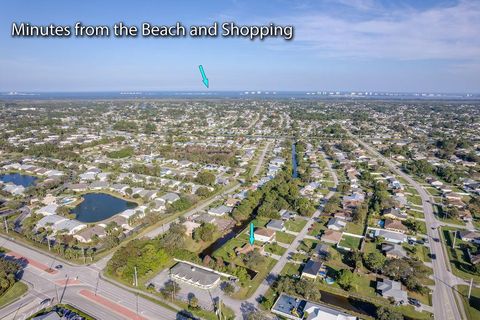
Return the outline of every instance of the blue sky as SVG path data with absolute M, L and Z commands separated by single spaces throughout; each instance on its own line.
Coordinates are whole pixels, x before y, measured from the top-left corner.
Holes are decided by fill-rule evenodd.
M 434 1 L 316 0 L 278 0 L 250 1 L 230 0 L 192 1 L 37 1 L 7 0 L 2 2 L 0 13 L 0 91 L 77 91 L 158 90 L 203 90 L 198 68 L 199 63 L 203 65 L 210 81 L 210 90 L 360 90 L 377 91 L 480 92 L 480 1 Z M 73 25 L 77 21 L 92 25 L 100 24 L 111 25 L 118 22 L 139 25 L 144 22 L 161 25 L 181 21 L 185 26 L 230 21 L 240 25 L 276 23 L 282 25 L 292 24 L 295 28 L 295 38 L 291 41 L 276 39 L 259 40 L 217 38 L 211 39 L 120 39 L 116 38 L 88 39 L 71 38 L 65 39 L 11 38 L 11 22 L 27 22 L 38 25 L 59 24 Z

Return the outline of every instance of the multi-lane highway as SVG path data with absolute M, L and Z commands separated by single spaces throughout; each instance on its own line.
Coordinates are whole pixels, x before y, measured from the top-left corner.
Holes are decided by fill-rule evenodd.
M 119 285 L 114 284 L 102 278 L 99 270 L 94 266 L 74 266 L 59 262 L 47 255 L 12 241 L 2 236 L 0 240 L 0 245 L 16 257 L 25 257 L 30 261 L 24 270 L 22 278 L 30 287 L 28 294 L 7 307 L 0 309 L 0 319 L 23 319 L 38 309 L 41 301 L 48 298 L 70 304 L 88 313 L 98 319 L 112 319 L 117 320 L 133 319 L 137 320 L 148 319 L 160 319 L 165 320 L 176 319 L 176 311 L 153 302 L 138 296 L 133 292 Z M 53 272 L 46 272 L 44 266 L 55 266 L 62 263 L 62 268 Z

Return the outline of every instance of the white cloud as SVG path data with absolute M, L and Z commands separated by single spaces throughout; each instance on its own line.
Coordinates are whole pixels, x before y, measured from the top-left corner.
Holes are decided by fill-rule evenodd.
M 390 9 L 375 7 L 375 14 L 358 14 L 356 19 L 328 12 L 312 13 L 296 16 L 290 21 L 295 27 L 295 47 L 316 50 L 320 56 L 347 58 L 378 58 L 408 60 L 435 59 L 458 60 L 469 60 L 478 61 L 480 56 L 480 1 L 462 1 L 453 6 L 438 7 L 422 10 L 406 7 Z M 372 1 L 356 1 L 356 8 L 357 12 L 368 9 Z

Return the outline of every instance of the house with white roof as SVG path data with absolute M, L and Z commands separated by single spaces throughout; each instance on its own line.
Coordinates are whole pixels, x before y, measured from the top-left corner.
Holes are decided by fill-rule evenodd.
M 37 214 L 41 214 L 45 216 L 55 215 L 57 210 L 59 206 L 57 204 L 53 203 L 38 209 L 36 212 Z

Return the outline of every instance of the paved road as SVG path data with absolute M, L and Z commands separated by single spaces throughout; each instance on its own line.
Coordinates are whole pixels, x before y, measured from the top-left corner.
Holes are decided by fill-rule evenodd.
M 63 268 L 54 274 L 48 273 L 31 262 L 24 269 L 22 280 L 29 284 L 31 288 L 26 296 L 12 304 L 0 310 L 0 319 L 11 319 L 16 313 L 16 319 L 21 319 L 37 309 L 40 301 L 46 298 L 54 298 L 71 304 L 87 312 L 96 318 L 108 320 L 113 319 L 160 319 L 165 320 L 175 319 L 177 313 L 141 297 L 138 298 L 138 318 L 137 314 L 137 298 L 135 294 L 118 285 L 114 284 L 101 278 L 99 270 L 93 267 L 85 266 L 74 266 L 63 263 Z M 50 266 L 59 263 L 47 255 L 12 241 L 0 236 L 0 246 L 38 263 Z M 135 316 L 129 316 L 125 312 L 117 313 L 103 305 L 93 302 L 80 294 L 81 290 L 95 291 L 98 283 L 97 295 L 113 302 L 118 306 L 122 306 Z M 64 282 L 68 277 L 70 285 L 65 287 Z M 22 308 L 23 304 L 28 307 Z M 74 279 L 78 276 L 78 280 Z
M 257 176 L 259 173 L 263 165 L 265 158 L 265 157 L 272 142 L 270 141 L 268 141 L 263 151 L 255 168 L 253 174 L 253 176 Z
M 433 292 L 433 308 L 435 319 L 440 320 L 458 320 L 462 319 L 455 298 L 452 287 L 455 284 L 453 275 L 447 270 L 446 259 L 442 246 L 442 242 L 430 241 L 430 251 L 437 256 L 432 262 L 434 277 L 436 283 Z M 435 218 L 431 202 L 432 200 L 430 196 L 421 185 L 401 170 L 388 159 L 382 155 L 369 145 L 352 135 L 352 137 L 366 149 L 377 157 L 383 160 L 386 165 L 397 174 L 403 178 L 414 187 L 422 199 L 423 206 L 423 211 L 425 215 L 425 221 L 427 228 L 427 234 L 430 239 L 436 238 L 440 239 L 439 231 L 437 227 L 442 224 Z M 462 304 L 458 304 L 462 311 L 462 315 L 464 313 Z

